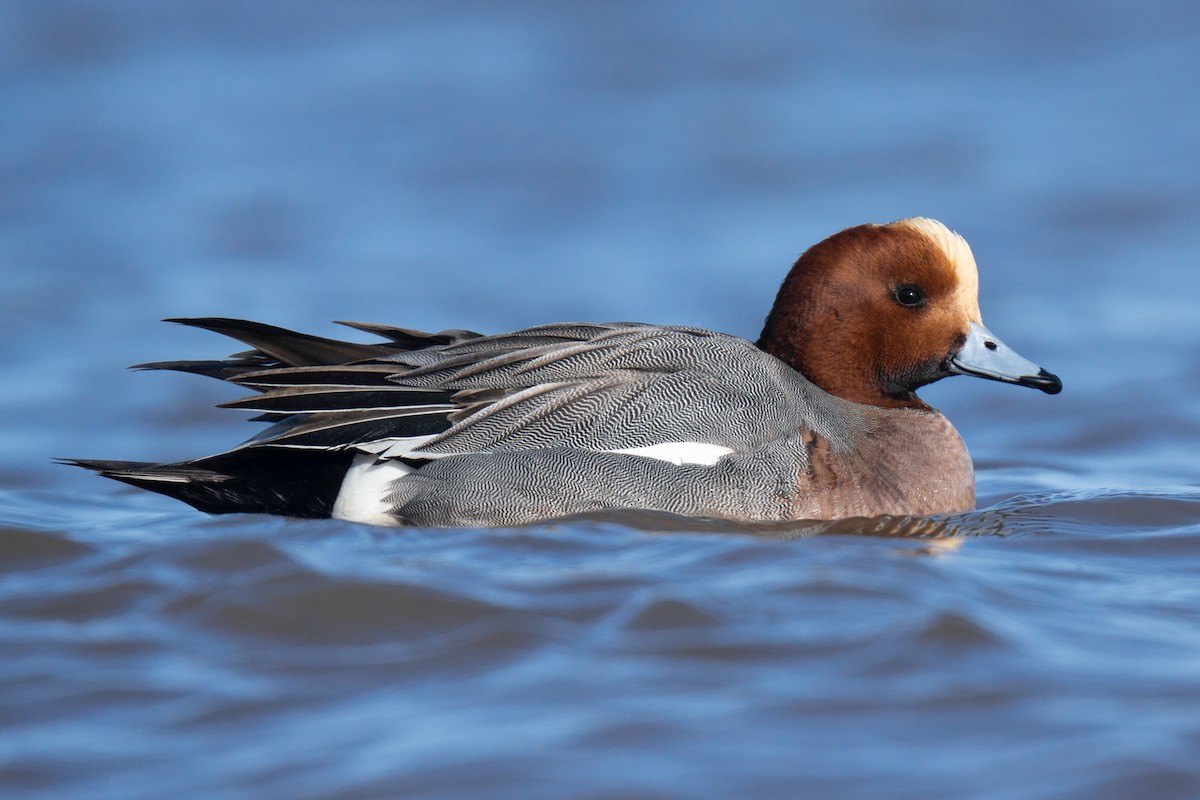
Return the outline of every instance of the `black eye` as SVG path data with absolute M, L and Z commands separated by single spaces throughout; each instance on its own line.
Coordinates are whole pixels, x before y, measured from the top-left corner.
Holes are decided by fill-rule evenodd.
M 912 284 L 902 284 L 895 290 L 894 295 L 897 302 L 906 307 L 917 307 L 923 305 L 926 299 L 925 293 L 919 286 Z

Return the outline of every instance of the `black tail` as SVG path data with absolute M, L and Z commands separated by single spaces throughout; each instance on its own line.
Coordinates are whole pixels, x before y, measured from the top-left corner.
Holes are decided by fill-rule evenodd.
M 100 475 L 178 499 L 206 513 L 265 513 L 304 518 L 325 518 L 330 516 L 344 477 L 354 455 L 351 451 L 310 450 L 264 447 L 248 447 L 197 460 L 170 464 L 105 460 L 61 459 L 65 463 L 93 470 Z
M 262 395 L 225 405 L 264 412 L 255 419 L 279 424 L 231 451 L 195 460 L 168 464 L 104 460 L 62 459 L 66 463 L 94 470 L 100 475 L 178 499 L 208 513 L 266 513 L 297 517 L 321 518 L 330 516 L 345 475 L 356 453 L 352 445 L 377 439 L 434 434 L 450 426 L 447 416 L 453 409 L 449 392 L 407 389 L 387 379 L 403 368 L 392 362 L 374 363 L 397 353 L 464 342 L 480 335 L 459 329 L 432 333 L 367 323 L 342 323 L 390 341 L 373 344 L 338 341 L 249 321 L 216 317 L 168 320 L 220 333 L 255 348 L 223 360 L 170 361 L 138 365 L 143 369 L 165 369 L 201 374 L 244 386 Z

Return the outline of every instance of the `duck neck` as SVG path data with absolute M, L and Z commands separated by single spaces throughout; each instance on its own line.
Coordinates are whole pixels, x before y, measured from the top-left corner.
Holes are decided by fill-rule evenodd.
M 756 343 L 757 347 L 783 361 L 824 391 L 851 402 L 884 408 L 930 409 L 909 386 L 913 385 L 914 375 L 886 376 L 878 367 L 879 343 L 875 341 L 869 326 L 855 324 L 837 312 L 832 297 L 823 303 L 817 298 L 805 295 L 803 283 L 792 279 L 794 272 L 785 283 Z

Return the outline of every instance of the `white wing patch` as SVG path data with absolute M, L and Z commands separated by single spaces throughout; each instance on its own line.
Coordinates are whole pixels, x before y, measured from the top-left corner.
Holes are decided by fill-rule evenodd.
M 605 452 L 636 455 L 664 461 L 677 465 L 690 464 L 712 466 L 723 457 L 734 452 L 731 448 L 712 444 L 696 442 L 666 442 L 655 445 L 611 450 Z

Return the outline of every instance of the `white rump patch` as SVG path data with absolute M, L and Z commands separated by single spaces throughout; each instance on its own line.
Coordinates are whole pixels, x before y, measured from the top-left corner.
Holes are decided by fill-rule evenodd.
M 399 524 L 395 517 L 388 513 L 392 506 L 385 499 L 392 493 L 394 482 L 414 472 L 414 468 L 402 462 L 389 460 L 379 461 L 373 454 L 356 455 L 344 478 L 331 514 L 331 518 L 376 525 L 395 526 Z
M 731 448 L 712 444 L 695 442 L 667 442 L 649 446 L 610 450 L 605 452 L 636 455 L 668 462 L 676 465 L 691 464 L 712 466 L 723 457 L 734 452 Z

